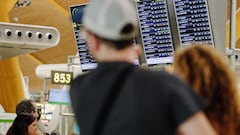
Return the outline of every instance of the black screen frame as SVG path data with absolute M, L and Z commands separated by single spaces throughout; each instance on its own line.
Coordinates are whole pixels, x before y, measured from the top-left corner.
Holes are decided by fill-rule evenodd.
M 84 8 L 86 7 L 88 3 L 81 3 L 83 4 L 71 5 L 70 4 L 69 9 L 71 20 L 73 24 L 72 29 L 73 27 L 74 36 L 78 53 L 80 61 L 80 65 L 82 72 L 86 72 L 95 69 L 97 66 L 97 62 L 95 58 L 93 58 L 93 57 L 89 51 L 85 40 L 82 35 L 83 28 L 84 26 L 82 22 L 82 17 L 84 12 Z M 80 43 L 81 47 L 80 49 L 79 45 Z M 90 63 L 85 63 L 86 61 Z M 83 57 L 82 59 L 82 55 L 84 55 Z M 86 57 L 85 59 L 84 61 L 84 57 Z
M 145 60 L 144 61 L 147 65 L 149 67 L 160 65 L 167 65 L 172 63 L 173 61 L 173 55 L 175 48 L 173 39 L 172 34 L 170 21 L 168 12 L 168 5 L 167 0 L 155 1 L 150 1 L 153 3 L 161 2 L 164 1 L 166 14 L 167 21 L 167 25 L 166 30 L 169 31 L 168 34 L 168 36 L 170 36 L 169 42 L 170 40 L 170 47 L 171 51 L 169 52 L 172 53 L 168 56 L 167 57 L 163 56 L 157 56 L 160 58 L 155 58 L 156 60 L 156 62 L 148 62 L 150 61 L 146 53 L 146 46 L 144 42 L 143 32 L 141 24 L 140 16 L 137 4 L 139 3 L 137 2 L 144 2 L 142 1 L 151 2 L 148 0 L 133 0 L 135 5 L 136 11 L 138 15 L 138 19 L 139 25 L 140 31 L 139 29 L 140 34 L 138 38 L 138 42 L 141 44 L 144 51 L 144 56 L 143 56 Z M 160 55 L 162 55 L 160 51 L 159 54 Z M 155 47 L 158 45 L 153 46 Z M 160 50 L 159 47 L 158 49 Z

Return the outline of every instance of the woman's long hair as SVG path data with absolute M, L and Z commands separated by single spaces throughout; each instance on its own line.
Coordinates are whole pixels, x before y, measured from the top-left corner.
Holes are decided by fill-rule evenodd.
M 32 114 L 28 113 L 22 113 L 18 115 L 17 116 L 14 121 L 7 134 L 8 135 L 28 135 L 28 126 L 36 120 L 36 119 Z
M 211 123 L 218 133 L 220 135 L 240 135 L 240 115 L 239 111 L 237 87 L 236 83 L 236 79 L 234 75 L 227 62 L 226 56 L 222 55 L 212 48 L 206 45 L 193 45 L 192 47 L 185 48 L 181 51 L 177 51 L 175 54 L 173 68 L 174 66 L 174 71 L 180 75 L 180 77 L 193 87 L 199 95 L 200 95 L 208 102 L 208 107 L 204 110 L 206 115 Z

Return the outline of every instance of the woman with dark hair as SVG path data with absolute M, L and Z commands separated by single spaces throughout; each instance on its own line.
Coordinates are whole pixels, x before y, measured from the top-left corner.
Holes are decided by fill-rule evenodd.
M 230 68 L 228 63 L 226 57 L 207 45 L 194 45 L 189 47 L 182 50 L 176 52 L 175 54 L 173 67 L 175 72 L 176 73 L 191 86 L 193 87 L 195 91 L 205 99 L 208 104 L 207 108 L 204 111 L 209 120 L 219 135 L 240 135 L 240 115 L 238 102 L 239 102 L 237 90 L 236 79 L 233 72 Z
M 36 118 L 31 114 L 26 113 L 22 113 L 22 114 L 17 115 L 12 125 L 8 131 L 7 135 L 38 135 L 37 131 L 38 131 L 36 126 L 37 124 L 37 118 Z
M 41 121 L 42 120 L 39 120 L 41 116 L 41 113 L 39 112 L 36 104 L 33 100 L 29 99 L 23 99 L 25 100 L 21 100 L 16 106 L 16 114 L 18 115 L 22 113 L 29 113 L 31 114 L 38 119 L 37 126 L 39 130 L 40 133 L 39 134 L 47 133 L 46 129 Z

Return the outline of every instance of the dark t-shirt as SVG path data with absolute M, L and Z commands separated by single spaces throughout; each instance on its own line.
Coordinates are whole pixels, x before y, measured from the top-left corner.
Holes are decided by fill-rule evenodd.
M 174 135 L 177 127 L 186 120 L 202 109 L 205 105 L 203 101 L 197 96 L 195 94 L 191 88 L 190 88 L 177 77 L 164 71 L 152 71 L 136 67 L 132 64 L 124 62 L 107 62 L 103 63 L 99 63 L 97 69 L 76 78 L 72 83 L 70 92 L 71 100 L 76 119 L 80 127 L 80 135 L 92 135 L 94 127 L 100 111 L 108 94 L 112 90 L 113 86 L 112 86 L 125 71 L 128 68 L 133 68 L 124 81 L 118 81 L 123 84 L 120 91 L 106 119 L 104 126 L 102 135 Z

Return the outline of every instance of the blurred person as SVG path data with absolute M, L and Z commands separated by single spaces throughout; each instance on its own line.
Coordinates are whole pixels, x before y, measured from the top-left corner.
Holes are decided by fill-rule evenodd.
M 16 118 L 15 118 L 13 123 L 7 133 L 7 135 L 39 135 L 38 132 L 36 124 L 37 126 L 37 118 L 32 115 L 28 113 L 22 113 L 18 115 L 17 114 Z
M 233 72 L 230 68 L 228 63 L 226 57 L 218 52 L 208 45 L 194 45 L 184 49 L 180 50 L 175 53 L 173 67 L 175 72 L 184 80 L 191 86 L 192 86 L 196 93 L 200 95 L 207 101 L 208 105 L 204 110 L 205 113 L 210 122 L 219 135 L 240 135 L 240 121 L 239 106 L 238 104 L 239 100 L 237 96 L 237 89 L 236 80 Z
M 85 28 L 84 36 L 86 39 L 89 49 L 94 57 L 98 61 L 98 65 L 96 69 L 85 74 L 79 76 L 72 81 L 70 91 L 71 102 L 76 118 L 78 124 L 80 128 L 80 135 L 149 135 L 154 134 L 171 135 L 175 135 L 177 130 L 181 131 L 184 135 L 215 135 L 215 132 L 209 123 L 201 109 L 205 107 L 205 105 L 201 98 L 196 95 L 189 87 L 178 78 L 164 71 L 154 71 L 136 67 L 134 63 L 136 57 L 141 54 L 140 46 L 133 46 L 133 39 L 136 35 L 138 31 L 138 25 L 136 12 L 134 8 L 128 0 L 93 0 L 88 5 L 83 16 L 83 21 Z
M 42 132 L 40 133 L 45 134 L 47 133 L 46 129 L 43 124 L 40 120 L 41 113 L 38 110 L 36 104 L 33 100 L 29 99 L 25 99 L 21 101 L 17 104 L 16 109 L 16 114 L 18 115 L 22 113 L 29 113 L 33 115 L 33 116 L 37 118 L 38 122 L 37 121 L 37 126 L 40 131 L 39 133 Z

